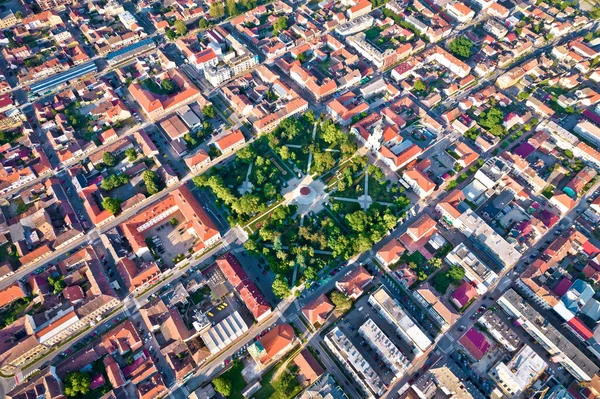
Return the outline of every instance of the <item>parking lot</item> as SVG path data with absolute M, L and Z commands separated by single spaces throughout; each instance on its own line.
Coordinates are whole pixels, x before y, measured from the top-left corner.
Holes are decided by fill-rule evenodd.
M 178 223 L 175 226 L 171 225 L 170 220 L 165 220 L 164 222 L 153 227 L 146 232 L 145 237 L 150 238 L 153 242 L 156 248 L 156 252 L 163 260 L 168 265 L 173 265 L 172 259 L 181 254 L 186 255 L 193 246 L 197 238 L 186 231 L 185 226 L 181 222 L 186 220 L 179 211 L 169 217 L 169 219 L 175 218 Z
M 383 361 L 380 356 L 375 351 L 358 332 L 359 328 L 370 318 L 385 334 L 410 362 L 416 357 L 411 348 L 396 332 L 393 326 L 379 315 L 368 303 L 368 297 L 366 294 L 356 302 L 353 310 L 342 319 L 337 325 L 340 328 L 386 385 L 388 385 L 397 377 Z

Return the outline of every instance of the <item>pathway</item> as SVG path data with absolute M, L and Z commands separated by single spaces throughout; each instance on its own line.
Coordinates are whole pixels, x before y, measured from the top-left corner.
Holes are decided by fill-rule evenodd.
M 310 175 L 310 171 L 312 162 L 312 158 L 313 156 L 312 152 L 309 152 L 308 164 L 307 171 L 307 175 Z M 314 141 L 316 136 L 316 130 L 319 125 L 319 121 L 314 124 L 312 136 L 312 141 Z
M 253 185 L 249 180 L 250 175 L 252 171 L 253 166 L 252 162 L 249 166 L 247 173 L 246 179 L 238 189 L 239 193 L 243 195 L 252 191 Z
M 332 255 L 332 253 L 331 251 L 317 250 L 315 248 L 314 253 L 317 254 L 328 255 Z M 269 248 L 273 248 L 273 244 L 265 244 L 264 246 Z M 290 248 L 287 246 L 281 246 L 281 249 L 285 249 L 286 250 Z

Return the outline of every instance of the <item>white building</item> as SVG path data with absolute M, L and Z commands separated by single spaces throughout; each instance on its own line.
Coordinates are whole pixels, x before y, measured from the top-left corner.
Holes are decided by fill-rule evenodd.
M 224 349 L 244 334 L 248 329 L 248 327 L 241 317 L 238 311 L 236 311 L 228 316 L 209 330 L 201 335 L 201 337 L 206 346 L 213 355 Z
M 378 353 L 382 360 L 395 374 L 395 378 L 399 378 L 403 376 L 409 364 L 408 360 L 381 329 L 375 323 L 372 319 L 368 318 L 366 322 L 358 329 L 359 333 L 376 353 Z
M 472 10 L 463 3 L 459 1 L 452 3 L 453 2 L 446 3 L 446 10 L 450 15 L 452 17 L 462 23 L 465 23 L 473 19 L 475 15 L 474 11 Z
M 550 355 L 550 361 L 559 363 L 579 381 L 590 381 L 599 368 L 568 339 L 552 326 L 547 319 L 535 310 L 525 299 L 512 289 L 510 289 L 496 301 L 507 314 L 515 319 L 523 329 L 535 339 Z
M 468 249 L 464 243 L 461 243 L 451 251 L 446 257 L 446 261 L 451 264 L 461 266 L 465 272 L 465 279 L 474 285 L 479 295 L 484 295 L 488 290 L 498 279 L 498 275 L 486 265 Z
M 488 375 L 494 380 L 500 389 L 509 397 L 517 397 L 521 395 L 527 387 L 533 384 L 547 367 L 547 363 L 530 346 L 525 345 L 511 360 L 508 364 L 501 362 L 488 371 Z
M 365 398 L 373 399 L 383 394 L 386 389 L 382 381 L 366 360 L 341 330 L 337 326 L 325 336 L 324 340 L 328 347 L 360 386 L 366 394 Z
M 415 322 L 409 317 L 396 300 L 395 301 L 383 286 L 370 295 L 368 301 L 379 313 L 385 319 L 394 327 L 402 339 L 413 348 L 413 352 L 418 356 L 423 354 L 432 344 L 432 342 Z
M 582 136 L 596 146 L 600 146 L 600 128 L 589 121 L 586 120 L 579 123 L 574 127 L 574 131 Z

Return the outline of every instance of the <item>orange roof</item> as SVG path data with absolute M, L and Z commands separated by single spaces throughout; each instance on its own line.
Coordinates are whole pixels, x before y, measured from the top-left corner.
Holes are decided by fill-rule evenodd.
M 317 323 L 323 324 L 329 314 L 335 307 L 325 295 L 321 293 L 321 295 L 311 302 L 306 305 L 302 308 L 302 312 L 306 317 L 313 325 Z
M 4 306 L 8 305 L 18 299 L 26 297 L 26 293 L 18 282 L 16 282 L 2 291 L 0 291 L 0 308 L 4 307 Z
M 364 267 L 359 265 L 344 276 L 336 283 L 336 287 L 342 291 L 346 294 L 350 296 L 356 296 L 361 295 L 365 286 L 372 281 L 373 277 L 374 276 L 370 275 Z
M 449 5 L 452 7 L 457 11 L 464 16 L 468 16 L 469 14 L 473 12 L 473 11 L 464 4 L 461 2 L 456 2 L 456 3 Z
M 73 309 L 69 312 L 58 319 L 52 322 L 40 330 L 35 333 L 35 335 L 38 339 L 48 334 L 65 323 L 74 318 L 79 318 Z
M 107 356 L 103 362 L 105 366 L 106 372 L 109 380 L 113 388 L 118 388 L 124 385 L 125 383 L 120 369 L 114 358 L 111 356 Z
M 96 185 L 92 185 L 83 189 L 79 194 L 80 197 L 83 201 L 85 209 L 93 224 L 97 225 L 110 218 L 115 218 L 109 211 L 101 209 L 97 204 L 95 199 L 94 194 L 100 190 Z
M 52 252 L 52 250 L 49 244 L 43 244 L 43 245 L 24 255 L 19 258 L 21 265 L 25 265 L 35 260 L 44 256 L 48 253 Z
M 404 171 L 403 175 L 414 181 L 421 189 L 427 193 L 435 188 L 435 183 L 424 173 L 417 169 L 409 169 Z
M 268 362 L 291 344 L 292 344 L 295 338 L 295 334 L 293 328 L 288 324 L 280 324 L 275 327 L 264 335 L 259 341 L 267 353 L 259 361 L 264 364 Z
M 202 163 L 208 159 L 210 159 L 210 157 L 206 151 L 204 150 L 200 150 L 195 154 L 185 159 L 186 165 L 191 168 L 194 166 Z
M 362 10 L 366 9 L 370 9 L 372 6 L 371 2 L 367 0 L 361 0 L 359 3 L 350 9 L 350 12 L 353 14 Z
M 126 353 L 129 351 L 135 351 L 142 346 L 142 341 L 136 329 L 131 320 L 128 320 L 114 328 L 102 336 L 102 345 L 110 355 L 118 351 L 120 355 Z
M 406 249 L 398 240 L 394 239 L 383 246 L 377 253 L 387 264 L 394 263 L 398 261 L 401 255 Z
M 222 152 L 233 146 L 241 142 L 245 144 L 245 139 L 243 134 L 240 130 L 236 130 L 216 141 L 215 143 Z
M 146 247 L 145 239 L 143 235 L 143 230 L 138 232 L 138 228 L 150 220 L 174 207 L 178 208 L 188 224 L 188 228 L 193 228 L 201 241 L 201 243 L 219 234 L 219 232 L 211 220 L 186 186 L 182 186 L 178 189 L 173 191 L 161 201 L 148 208 L 140 212 L 120 225 L 134 252 L 136 252 L 141 248 Z
M 143 285 L 147 282 L 160 275 L 161 273 L 160 269 L 155 262 L 143 265 L 143 267 L 139 269 L 131 259 L 127 258 L 122 258 L 117 264 L 117 269 L 123 280 L 125 285 L 129 290 L 130 292 Z
M 301 374 L 304 378 L 306 384 L 309 385 L 311 384 L 323 374 L 324 374 L 324 370 L 308 349 L 304 349 L 293 359 L 294 363 L 299 367 L 299 374 Z
M 160 396 L 167 391 L 162 378 L 159 373 L 156 373 L 151 376 L 149 380 L 142 384 L 138 384 L 137 388 L 139 399 L 154 399 Z
M 419 240 L 427 234 L 436 228 L 436 224 L 437 222 L 426 213 L 425 213 L 417 219 L 407 230 L 414 236 Z

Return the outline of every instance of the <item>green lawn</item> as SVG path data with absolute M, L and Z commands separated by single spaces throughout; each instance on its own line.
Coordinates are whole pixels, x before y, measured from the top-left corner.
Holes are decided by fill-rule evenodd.
M 380 34 L 381 33 L 381 29 L 375 26 L 374 26 L 364 32 L 365 34 L 366 39 L 370 41 L 374 41 Z
M 296 381 L 291 390 L 283 391 L 275 386 L 277 382 L 272 380 L 274 375 L 280 367 L 277 365 L 264 375 L 260 382 L 263 387 L 251 396 L 255 399 L 292 399 L 302 391 L 301 387 Z M 291 371 L 289 367 L 285 372 L 280 374 L 278 378 L 282 378 L 285 373 Z
M 243 389 L 247 386 L 247 384 L 242 375 L 243 366 L 241 362 L 236 361 L 229 370 L 222 374 L 222 377 L 229 379 L 232 383 L 232 390 L 231 395 L 227 398 L 234 399 L 244 399 L 244 397 L 241 393 Z
M 348 186 L 342 191 L 337 191 L 334 195 L 335 197 L 339 197 L 355 199 L 363 195 L 364 193 L 364 182 L 365 174 L 361 173 L 359 176 L 354 179 L 353 184 Z
M 394 195 L 388 188 L 389 183 L 387 180 L 381 183 L 377 180 L 371 177 L 369 179 L 369 194 L 374 201 L 379 201 L 393 203 L 394 199 Z

